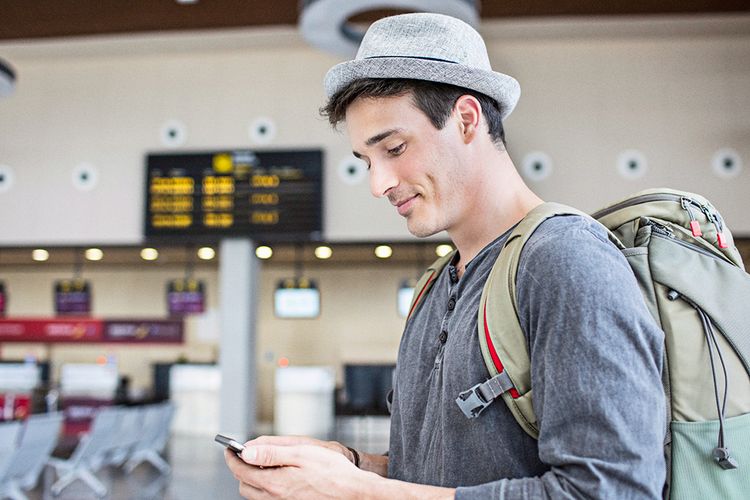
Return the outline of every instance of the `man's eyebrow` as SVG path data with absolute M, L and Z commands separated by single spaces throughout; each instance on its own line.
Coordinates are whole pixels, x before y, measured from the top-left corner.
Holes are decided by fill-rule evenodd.
M 386 138 L 395 133 L 401 132 L 404 130 L 401 128 L 393 128 L 380 133 L 376 135 L 369 138 L 365 143 L 368 147 L 376 144 Z

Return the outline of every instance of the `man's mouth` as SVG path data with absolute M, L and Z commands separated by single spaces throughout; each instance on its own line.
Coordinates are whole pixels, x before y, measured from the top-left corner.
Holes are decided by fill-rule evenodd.
M 393 205 L 396 206 L 398 213 L 402 216 L 406 216 L 411 210 L 418 195 L 414 194 L 416 195 L 410 196 L 412 197 L 405 198 L 396 202 L 392 202 Z

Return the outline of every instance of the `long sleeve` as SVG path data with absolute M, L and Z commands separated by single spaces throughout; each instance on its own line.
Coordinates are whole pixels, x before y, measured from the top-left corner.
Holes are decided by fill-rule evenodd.
M 540 425 L 538 445 L 539 459 L 551 468 L 541 476 L 515 479 L 505 479 L 457 490 L 456 498 L 617 498 L 660 498 L 665 478 L 663 447 L 665 428 L 665 405 L 660 373 L 663 353 L 663 334 L 650 316 L 627 262 L 617 249 L 607 243 L 605 232 L 584 219 L 578 217 L 574 224 L 558 225 L 560 230 L 548 231 L 530 240 L 523 252 L 518 275 L 519 318 L 529 341 L 534 408 Z

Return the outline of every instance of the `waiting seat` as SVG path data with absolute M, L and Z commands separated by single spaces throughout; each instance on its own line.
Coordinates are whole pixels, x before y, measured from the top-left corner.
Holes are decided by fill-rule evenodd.
M 133 449 L 132 453 L 125 466 L 126 472 L 131 473 L 140 463 L 149 462 L 163 474 L 169 473 L 171 466 L 162 458 L 161 454 L 164 450 L 169 439 L 171 426 L 175 410 L 174 404 L 167 402 L 146 406 L 143 411 L 143 421 L 142 434 Z
M 77 479 L 79 479 L 89 486 L 98 496 L 105 496 L 108 488 L 94 475 L 106 462 L 107 454 L 116 447 L 116 434 L 121 414 L 118 408 L 112 407 L 105 407 L 98 410 L 94 417 L 89 432 L 84 434 L 69 459 L 51 458 L 48 463 L 54 467 L 59 478 L 51 487 L 52 495 L 58 495 L 69 485 Z
M 140 406 L 135 406 L 131 407 L 119 407 L 119 416 L 117 429 L 113 441 L 113 446 L 107 454 L 105 461 L 106 465 L 122 466 L 132 454 L 136 445 L 143 435 L 144 429 L 144 423 L 143 419 L 144 407 Z
M 12 421 L 8 422 L 4 422 L 0 423 L 0 469 L 13 452 L 18 444 L 18 438 L 21 427 L 21 422 L 17 421 Z
M 37 485 L 39 478 L 55 447 L 61 430 L 64 418 L 61 412 L 45 414 L 30 415 L 22 426 L 19 443 L 9 458 L 4 467 L 0 467 L 0 499 L 9 498 L 15 500 L 26 500 L 27 498 L 23 491 L 31 490 Z

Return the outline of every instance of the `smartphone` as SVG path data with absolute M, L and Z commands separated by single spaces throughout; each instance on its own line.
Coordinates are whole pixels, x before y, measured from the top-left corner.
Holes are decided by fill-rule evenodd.
M 228 437 L 221 434 L 216 434 L 215 441 L 221 444 L 234 452 L 239 456 L 244 449 L 244 445 L 231 438 Z

